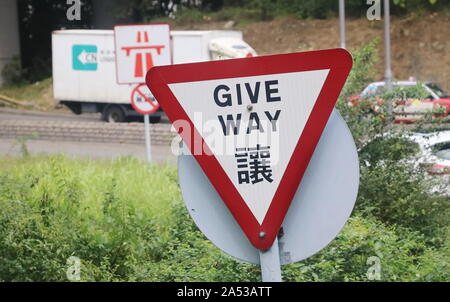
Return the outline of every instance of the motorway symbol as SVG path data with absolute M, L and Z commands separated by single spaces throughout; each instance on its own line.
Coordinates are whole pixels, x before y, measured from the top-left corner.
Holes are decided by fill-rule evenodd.
M 268 250 L 274 241 L 323 131 L 352 65 L 352 59 L 348 52 L 342 49 L 327 50 L 241 59 L 156 67 L 147 74 L 147 84 L 215 189 L 253 246 L 261 250 Z
M 145 84 L 140 84 L 133 89 L 131 96 L 131 104 L 134 109 L 138 112 L 142 114 L 149 114 L 154 112 L 158 110 L 159 106 L 158 102 L 157 102 L 148 88 Z
M 171 64 L 170 32 L 170 28 L 168 24 L 144 24 L 142 25 L 119 25 L 114 27 L 117 73 L 117 81 L 119 84 L 140 83 L 144 82 L 147 71 L 154 66 L 167 65 Z

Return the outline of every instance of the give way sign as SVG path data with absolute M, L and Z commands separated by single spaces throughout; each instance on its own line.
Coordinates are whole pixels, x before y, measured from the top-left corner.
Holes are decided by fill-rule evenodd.
M 200 63 L 155 67 L 148 72 L 146 82 L 153 94 L 160 104 L 231 213 L 253 246 L 261 250 L 269 249 L 273 243 L 318 142 L 352 66 L 352 58 L 344 48 L 327 50 Z

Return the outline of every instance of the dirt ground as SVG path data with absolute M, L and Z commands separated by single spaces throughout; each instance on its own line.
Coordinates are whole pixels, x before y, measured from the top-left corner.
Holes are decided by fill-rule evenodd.
M 400 80 L 404 80 L 412 76 L 419 80 L 437 82 L 445 91 L 450 91 L 450 10 L 445 12 L 420 15 L 413 15 L 391 18 L 392 58 L 392 66 L 394 77 Z M 174 29 L 222 29 L 226 28 L 243 31 L 245 40 L 261 55 L 321 49 L 339 47 L 339 31 L 337 18 L 322 20 L 301 20 L 291 17 L 286 17 L 264 22 L 250 23 L 241 25 L 237 23 L 232 27 L 224 25 L 228 22 L 209 22 L 180 26 L 174 26 Z M 347 48 L 351 50 L 379 36 L 378 55 L 377 80 L 382 80 L 384 72 L 383 46 L 383 20 L 370 21 L 364 18 L 348 19 L 346 24 Z

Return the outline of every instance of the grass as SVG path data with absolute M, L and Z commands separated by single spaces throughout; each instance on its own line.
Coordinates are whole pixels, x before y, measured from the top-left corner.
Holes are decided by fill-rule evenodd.
M 4 86 L 0 88 L 0 95 L 4 95 L 12 98 L 22 102 L 28 105 L 36 110 L 45 111 L 54 111 L 56 103 L 53 98 L 52 83 L 52 78 L 48 78 L 41 81 L 30 84 L 21 84 Z
M 82 258 L 82 280 L 111 281 L 124 280 L 171 281 L 181 278 L 202 281 L 220 280 L 220 271 L 212 269 L 214 265 L 230 266 L 237 271 L 239 266 L 243 265 L 224 255 L 208 241 L 195 229 L 184 208 L 177 182 L 176 168 L 172 166 L 149 166 L 144 162 L 130 158 L 122 158 L 114 161 L 70 160 L 62 156 L 45 157 L 0 158 L 0 189 L 0 264 L 0 281 L 65 281 L 66 260 L 72 255 Z M 246 265 L 248 269 L 254 270 L 254 266 Z M 248 280 L 241 273 L 241 280 Z M 259 276 L 253 272 L 253 277 Z
M 142 161 L 127 157 L 114 160 L 71 159 L 58 155 L 20 158 L 0 157 L 0 281 L 67 281 L 68 258 L 72 256 L 81 258 L 81 281 L 260 281 L 259 267 L 235 260 L 218 249 L 197 229 L 185 209 L 178 184 L 176 167 L 166 165 L 149 165 Z M 323 250 L 307 260 L 283 267 L 283 277 L 285 281 L 367 281 L 368 258 L 376 256 L 382 260 L 382 281 L 439 281 L 448 280 L 450 275 L 448 246 L 430 245 L 428 239 L 418 232 L 394 225 L 386 225 L 374 217 L 355 213 L 335 240 Z
M 0 163 L 2 174 L 7 174 L 11 177 L 19 179 L 26 179 L 33 176 L 36 180 L 34 196 L 38 196 L 45 189 L 53 196 L 63 198 L 62 193 L 68 189 L 64 184 L 77 186 L 77 190 L 83 195 L 79 197 L 80 207 L 89 215 L 95 215 L 103 205 L 103 198 L 106 193 L 114 194 L 116 199 L 125 200 L 140 213 L 156 217 L 163 217 L 168 208 L 168 204 L 172 201 L 181 199 L 176 182 L 176 172 L 173 166 L 149 166 L 143 162 L 129 157 L 125 157 L 114 161 L 106 160 L 95 160 L 84 159 L 70 160 L 61 155 L 49 157 L 27 157 L 23 159 L 15 158 L 1 158 Z M 58 186 L 58 181 L 63 181 L 62 186 Z

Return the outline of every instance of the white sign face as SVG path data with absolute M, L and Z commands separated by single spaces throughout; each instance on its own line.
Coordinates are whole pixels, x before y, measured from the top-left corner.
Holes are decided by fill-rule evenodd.
M 148 25 L 120 25 L 114 27 L 115 37 L 115 44 L 117 76 L 117 82 L 121 84 L 144 83 L 146 74 L 149 69 L 154 66 L 171 65 L 170 28 L 168 24 L 150 24 Z
M 262 224 L 301 135 L 328 75 L 329 69 L 317 70 L 215 80 L 169 84 L 170 89 L 196 128 L 203 137 L 206 143 L 258 222 Z

